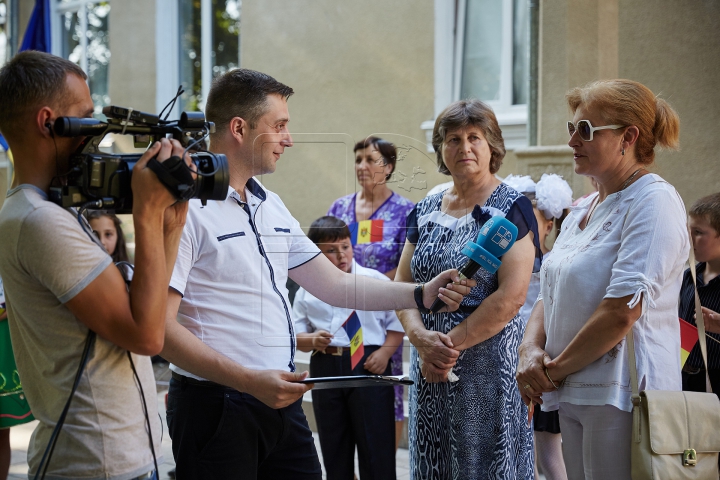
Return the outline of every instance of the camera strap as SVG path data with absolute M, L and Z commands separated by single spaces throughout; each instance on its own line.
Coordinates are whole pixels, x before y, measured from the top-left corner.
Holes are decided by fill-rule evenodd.
M 86 339 L 79 366 L 75 376 L 71 391 L 65 405 L 52 433 L 49 441 L 42 458 L 35 473 L 34 480 L 44 479 L 58 438 L 60 432 L 63 426 L 69 410 L 72 400 L 80 382 L 81 377 L 89 359 L 89 355 L 94 346 L 96 335 L 92 330 L 89 330 Z
M 173 195 L 179 201 L 185 201 L 192 198 L 195 190 L 195 183 L 191 172 L 183 160 L 177 156 L 173 156 L 161 163 L 154 157 L 148 161 L 147 165 L 156 175 L 161 182 Z

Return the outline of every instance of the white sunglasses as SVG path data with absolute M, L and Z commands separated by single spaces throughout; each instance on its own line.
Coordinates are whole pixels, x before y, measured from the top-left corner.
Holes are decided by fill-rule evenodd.
M 593 141 L 593 133 L 598 130 L 615 129 L 623 128 L 623 125 L 612 125 L 593 127 L 589 120 L 580 120 L 575 124 L 568 120 L 567 124 L 568 132 L 571 137 L 576 131 L 583 141 Z

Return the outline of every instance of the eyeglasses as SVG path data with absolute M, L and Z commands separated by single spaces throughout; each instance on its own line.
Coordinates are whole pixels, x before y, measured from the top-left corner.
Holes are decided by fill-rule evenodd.
M 593 127 L 589 120 L 579 120 L 576 125 L 569 121 L 567 123 L 568 132 L 571 137 L 577 131 L 580 137 L 584 141 L 593 141 L 593 133 L 598 130 L 615 129 L 623 128 L 623 125 L 612 125 Z

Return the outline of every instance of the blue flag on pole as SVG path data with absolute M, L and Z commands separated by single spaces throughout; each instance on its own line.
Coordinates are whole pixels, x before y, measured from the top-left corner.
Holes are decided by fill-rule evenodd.
M 50 0 L 37 0 L 26 30 L 20 49 L 20 51 L 33 50 L 51 53 L 51 19 Z

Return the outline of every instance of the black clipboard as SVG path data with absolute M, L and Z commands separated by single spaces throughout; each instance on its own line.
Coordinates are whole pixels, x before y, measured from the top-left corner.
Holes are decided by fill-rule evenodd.
M 305 384 L 314 384 L 313 390 L 341 388 L 351 388 L 380 386 L 413 385 L 414 383 L 409 377 L 405 376 L 359 375 L 361 376 L 320 377 L 314 378 L 307 378 L 299 382 Z

